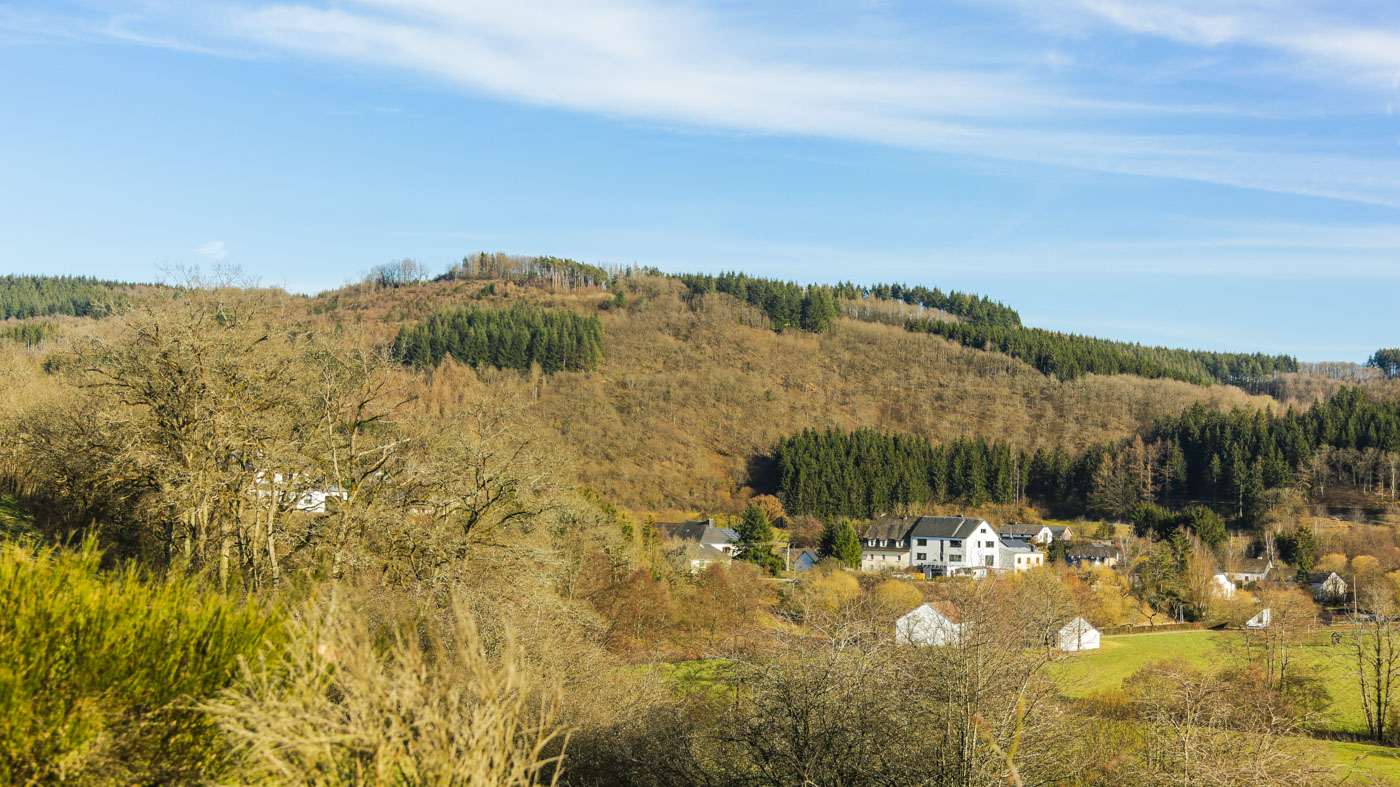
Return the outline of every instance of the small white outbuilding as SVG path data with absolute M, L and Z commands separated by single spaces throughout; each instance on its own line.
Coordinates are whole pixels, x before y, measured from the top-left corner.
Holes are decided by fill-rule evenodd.
M 932 604 L 926 603 L 897 619 L 895 626 L 895 637 L 898 644 L 921 646 L 938 646 L 956 644 L 961 633 L 962 625 L 951 618 L 950 614 L 935 608 Z
M 1237 589 L 1236 584 L 1230 580 L 1227 574 L 1223 573 L 1216 573 L 1212 578 L 1212 590 L 1214 594 L 1228 600 L 1233 598 Z
M 1100 648 L 1100 632 L 1086 620 L 1082 617 L 1078 617 L 1068 623 L 1058 631 L 1055 637 L 1055 644 L 1061 651 L 1074 652 Z
M 1253 630 L 1259 630 L 1267 628 L 1271 624 L 1272 614 L 1271 608 L 1265 608 L 1245 623 L 1245 628 Z

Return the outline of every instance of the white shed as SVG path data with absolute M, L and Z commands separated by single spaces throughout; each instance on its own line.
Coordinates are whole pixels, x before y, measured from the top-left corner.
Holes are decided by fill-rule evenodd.
M 1082 617 L 1078 617 L 1068 623 L 1057 632 L 1055 640 L 1056 645 L 1061 651 L 1073 652 L 1100 648 L 1100 632 Z
M 1237 589 L 1236 585 L 1230 579 L 1225 573 L 1216 573 L 1212 578 L 1212 591 L 1227 600 L 1232 599 Z
M 895 627 L 895 637 L 898 644 L 922 646 L 938 646 L 957 643 L 963 626 L 928 602 L 897 619 Z
M 1272 613 L 1271 608 L 1265 608 L 1244 624 L 1247 629 L 1259 630 L 1267 628 L 1271 624 Z

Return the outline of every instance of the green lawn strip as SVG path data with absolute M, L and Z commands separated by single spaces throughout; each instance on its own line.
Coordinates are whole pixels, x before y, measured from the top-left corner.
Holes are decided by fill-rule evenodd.
M 1367 744 L 1339 741 L 1320 741 L 1324 746 L 1331 761 L 1344 769 L 1354 766 L 1357 773 L 1389 784 L 1400 785 L 1400 750 Z
M 1203 666 L 1210 664 L 1220 656 L 1220 644 L 1227 644 L 1228 633 L 1203 631 L 1189 631 L 1160 634 L 1144 634 L 1103 637 L 1100 649 L 1072 655 L 1052 665 L 1049 674 L 1061 687 L 1062 692 L 1068 697 L 1081 698 L 1097 692 L 1120 688 L 1124 680 L 1143 667 L 1153 663 L 1183 659 L 1192 664 Z

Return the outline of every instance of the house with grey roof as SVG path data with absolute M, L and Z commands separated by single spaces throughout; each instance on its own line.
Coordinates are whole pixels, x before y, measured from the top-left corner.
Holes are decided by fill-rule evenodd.
M 1092 543 L 1075 543 L 1066 546 L 1065 555 L 1065 564 L 1072 567 L 1091 566 L 1102 566 L 1113 567 L 1117 565 L 1121 558 L 1121 554 L 1117 548 L 1105 545 Z
M 1007 523 L 997 528 L 997 535 L 1003 538 L 1044 545 L 1050 543 L 1053 537 L 1051 529 L 1043 524 Z
M 727 563 L 732 559 L 738 535 L 734 529 L 716 527 L 712 519 L 667 523 L 655 522 L 655 526 L 662 539 L 681 549 L 692 571 L 702 570 L 713 563 Z
M 978 576 L 1002 567 L 1000 563 L 1000 542 L 992 526 L 983 519 L 958 516 L 919 516 L 905 518 L 883 517 L 871 523 L 862 537 L 862 569 L 870 571 L 889 569 L 912 568 L 933 575 L 971 574 Z
M 1060 525 L 1053 525 L 1048 526 L 1053 540 L 1068 541 L 1072 541 L 1074 536 L 1071 530 L 1068 526 Z
M 1227 572 L 1230 579 L 1240 585 L 1244 585 L 1264 581 L 1273 567 L 1271 559 L 1265 558 L 1239 558 L 1234 561 L 1233 569 Z
M 1043 565 L 1045 557 L 1044 553 L 1034 549 L 1024 541 L 1006 538 L 999 538 L 1000 553 L 999 558 L 999 566 L 1004 570 L 1015 572 L 1025 571 Z

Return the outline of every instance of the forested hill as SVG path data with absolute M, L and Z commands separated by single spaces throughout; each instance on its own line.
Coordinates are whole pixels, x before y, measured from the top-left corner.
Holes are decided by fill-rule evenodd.
M 1129 374 L 1152 379 L 1173 379 L 1196 384 L 1216 383 L 1253 387 L 1279 373 L 1296 373 L 1300 367 L 1293 356 L 1256 353 L 1231 353 L 1155 347 L 1024 327 L 1016 310 L 983 296 L 898 284 L 856 285 L 848 282 L 833 286 L 805 285 L 726 272 L 717 276 L 690 274 L 678 276 L 693 296 L 721 292 L 762 310 L 776 331 L 795 330 L 818 332 L 829 330 L 841 313 L 838 302 L 866 298 L 937 310 L 937 317 L 913 316 L 904 320 L 903 327 L 911 332 L 936 334 L 973 349 L 1004 353 L 1032 366 L 1044 374 L 1065 380 L 1092 374 Z M 859 318 L 864 312 L 856 310 L 849 313 Z
M 75 316 L 99 316 L 126 305 L 129 300 L 127 291 L 132 285 L 86 277 L 66 277 L 6 274 L 0 277 L 0 319 L 23 319 L 60 314 Z
M 808 428 L 873 429 L 943 441 L 984 436 L 1032 452 L 1062 447 L 1073 453 L 1090 445 L 1124 441 L 1198 402 L 1212 411 L 1273 403 L 1233 388 L 1119 374 L 1060 379 L 1001 353 L 983 351 L 890 324 L 830 316 L 829 303 L 798 285 L 753 290 L 785 293 L 792 323 L 779 332 L 765 305 L 716 290 L 699 293 L 680 278 L 646 272 L 612 277 L 605 287 L 591 282 L 582 268 L 509 263 L 507 278 L 493 278 L 488 271 L 503 261 L 479 256 L 452 277 L 400 287 L 354 288 L 323 294 L 309 303 L 314 319 L 363 326 L 387 347 L 399 340 L 398 357 L 431 381 L 423 405 L 447 413 L 481 392 L 506 400 L 524 399 L 528 430 L 570 464 L 582 484 L 621 505 L 649 511 L 719 509 L 738 499 L 780 439 Z M 824 330 L 802 329 L 803 299 L 809 316 L 825 320 Z

